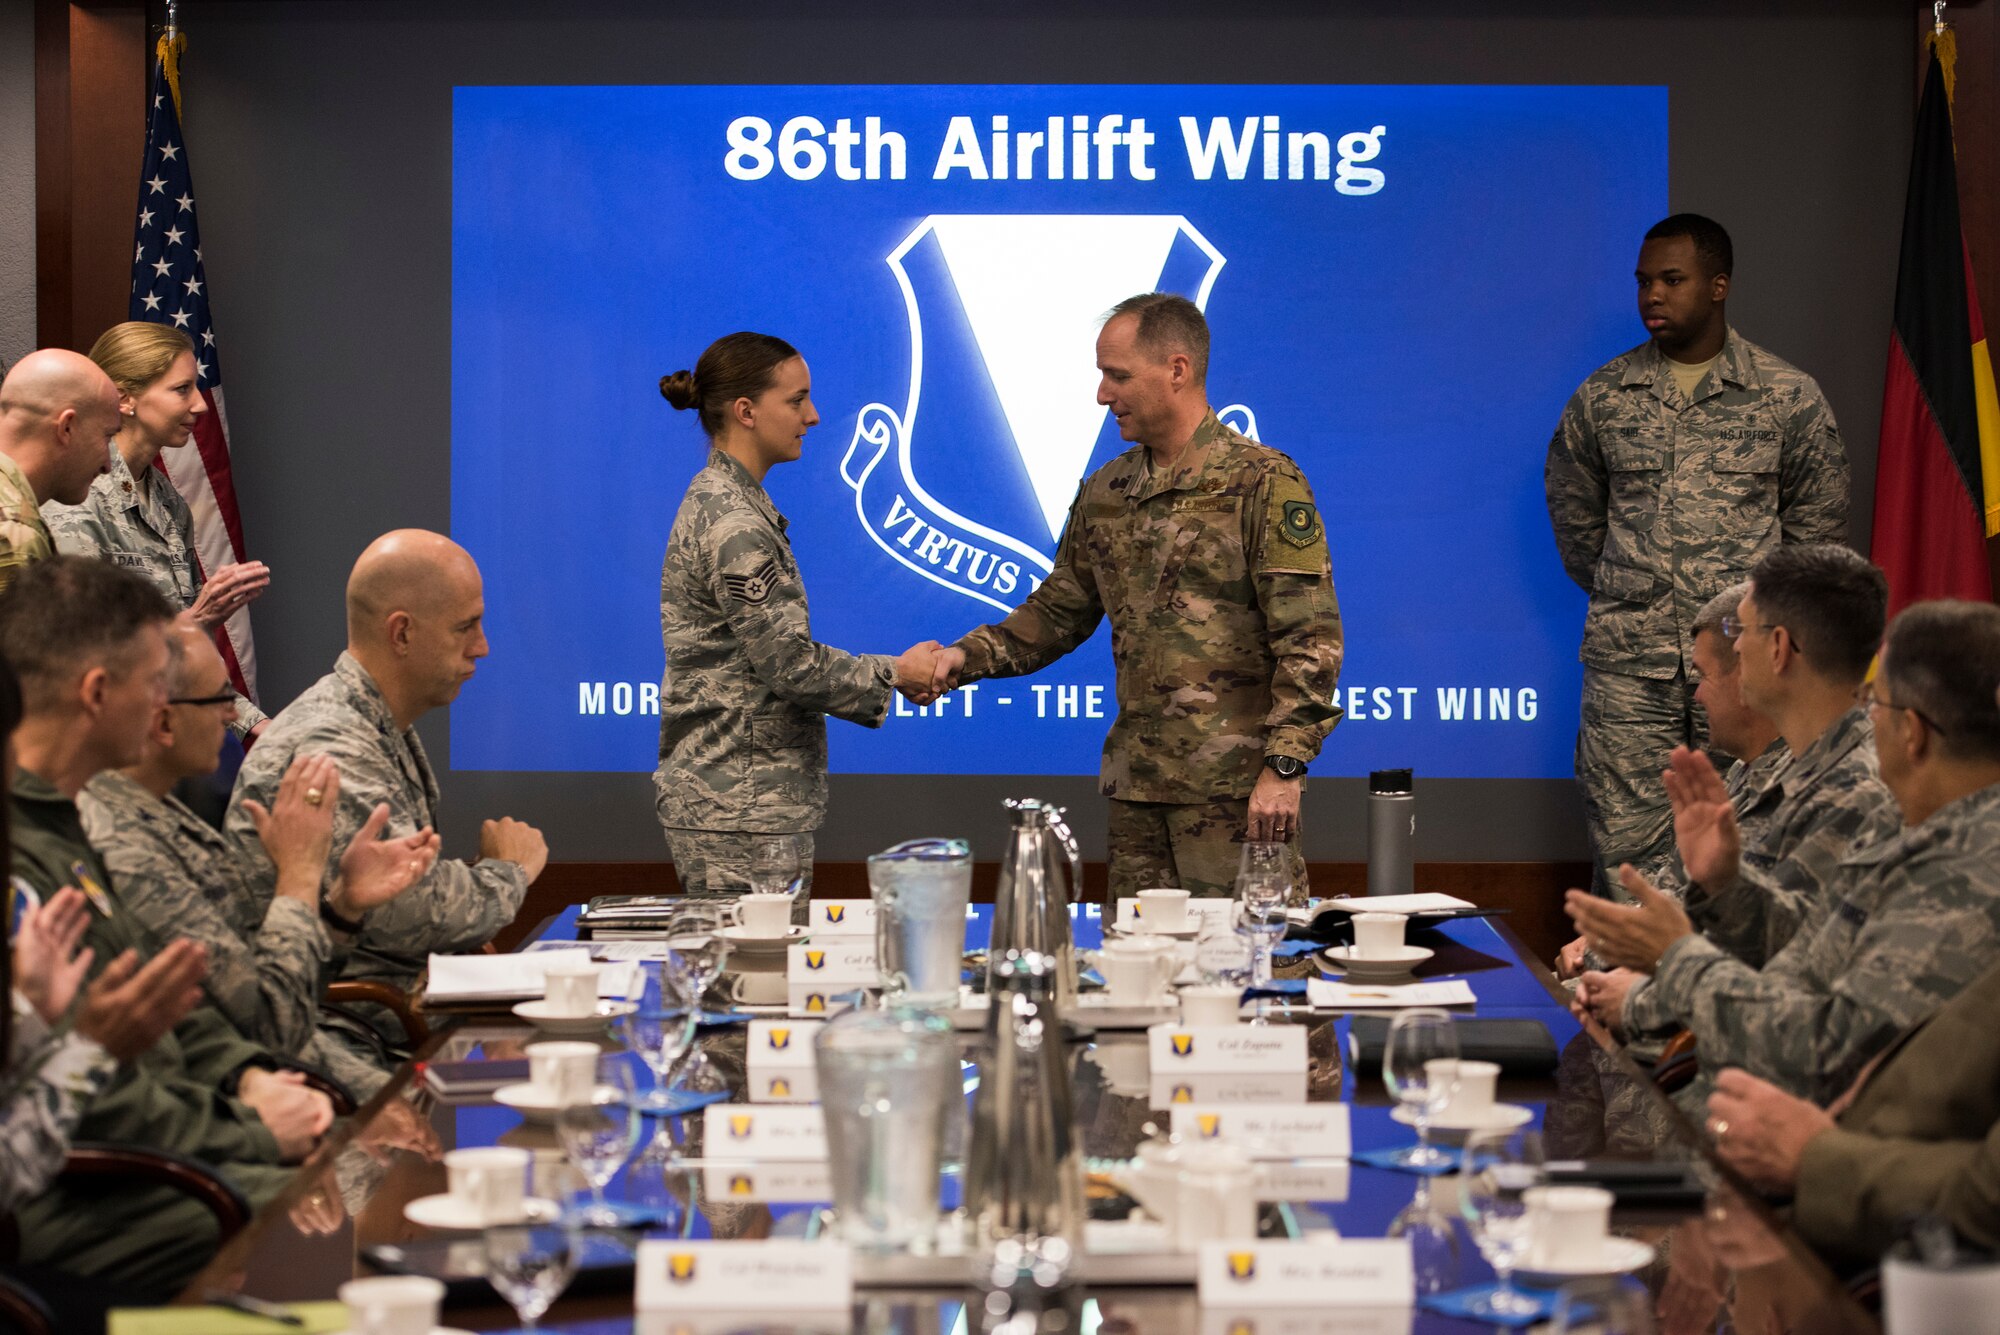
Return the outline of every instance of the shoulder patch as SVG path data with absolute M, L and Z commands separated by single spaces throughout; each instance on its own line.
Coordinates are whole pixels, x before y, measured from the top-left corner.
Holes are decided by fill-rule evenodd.
M 1315 506 L 1308 502 L 1295 500 L 1284 502 L 1279 521 L 1279 534 L 1294 546 L 1302 548 L 1309 546 L 1321 533 L 1321 526 Z
M 728 594 L 737 601 L 749 605 L 761 605 L 768 599 L 776 584 L 780 573 L 775 559 L 767 559 L 757 570 L 747 575 L 723 575 L 723 583 Z
M 1268 530 L 1262 544 L 1259 569 L 1326 575 L 1330 567 L 1322 519 L 1303 479 L 1281 472 L 1272 477 L 1267 520 Z

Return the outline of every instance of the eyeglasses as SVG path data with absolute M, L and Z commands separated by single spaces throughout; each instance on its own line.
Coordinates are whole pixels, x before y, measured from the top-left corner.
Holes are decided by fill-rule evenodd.
M 1931 718 L 1917 707 L 1897 703 L 1874 695 L 1871 683 L 1866 683 L 1855 689 L 1854 696 L 1857 705 L 1871 712 L 1877 708 L 1912 713 L 1933 732 L 1942 737 L 1950 735 Z
M 232 690 L 226 690 L 220 693 L 207 696 L 193 697 L 169 697 L 167 703 L 171 705 L 214 706 L 234 703 L 238 698 Z
M 1753 629 L 1765 632 L 1772 632 L 1780 627 L 1758 623 L 1745 623 L 1733 614 L 1722 617 L 1721 629 L 1724 636 L 1733 642 L 1738 639 L 1746 630 Z M 1790 637 L 1793 650 L 1803 653 L 1805 648 L 1794 633 Z

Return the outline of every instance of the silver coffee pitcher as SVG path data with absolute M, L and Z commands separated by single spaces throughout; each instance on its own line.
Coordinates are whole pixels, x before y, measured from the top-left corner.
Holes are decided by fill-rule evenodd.
M 1081 1251 L 1086 1213 L 1081 1139 L 1078 1132 L 1056 998 L 1059 969 L 1053 958 L 1034 951 L 1010 951 L 999 959 L 989 999 L 984 1044 L 979 1054 L 980 1082 L 974 1098 L 972 1143 L 963 1196 L 975 1246 L 984 1251 L 1006 1241 L 1034 1242 L 1063 1238 L 1071 1256 Z
M 1035 799 L 1007 799 L 1005 805 L 1014 815 L 997 882 L 987 973 L 988 993 L 993 994 L 1001 966 L 1010 952 L 1033 952 L 1048 958 L 1055 977 L 1055 1002 L 1065 1013 L 1075 1004 L 1077 983 L 1069 905 L 1081 894 L 1081 862 L 1075 838 L 1063 820 L 1063 809 Z

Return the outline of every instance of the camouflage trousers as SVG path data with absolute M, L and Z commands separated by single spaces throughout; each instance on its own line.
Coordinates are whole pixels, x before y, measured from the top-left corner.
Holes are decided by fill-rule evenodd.
M 1135 896 L 1147 888 L 1181 888 L 1199 896 L 1233 896 L 1248 818 L 1248 797 L 1199 803 L 1144 803 L 1110 799 L 1108 823 L 1109 891 L 1112 898 Z M 1308 891 L 1306 866 L 1295 834 L 1291 842 L 1294 901 L 1303 903 Z
M 1707 721 L 1695 703 L 1685 672 L 1665 681 L 1626 675 L 1586 666 L 1583 678 L 1581 720 L 1575 752 L 1575 772 L 1582 791 L 1600 893 L 1624 897 L 1615 875 L 1621 862 L 1645 868 L 1674 854 L 1671 812 L 1661 775 L 1675 746 L 1705 746 Z
M 747 893 L 751 888 L 753 851 L 761 834 L 752 832 L 666 828 L 664 832 L 681 892 L 690 895 Z M 803 922 L 804 900 L 809 897 L 812 883 L 813 835 L 809 832 L 790 836 L 800 841 L 802 892 L 794 917 Z

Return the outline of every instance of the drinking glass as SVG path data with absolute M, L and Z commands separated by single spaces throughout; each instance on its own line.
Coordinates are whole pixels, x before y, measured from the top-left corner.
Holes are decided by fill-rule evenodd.
M 643 963 L 645 986 L 635 1010 L 618 1021 L 620 1041 L 652 1071 L 654 1084 L 638 1102 L 641 1113 L 664 1116 L 672 1104 L 669 1075 L 688 1047 L 695 1031 L 696 1017 L 679 990 L 680 980 L 664 961 Z
M 578 1240 L 573 1227 L 567 1224 L 498 1227 L 486 1230 L 483 1238 L 487 1280 L 518 1314 L 524 1332 L 534 1332 L 539 1318 L 547 1312 L 575 1275 Z
M 566 1156 L 589 1185 L 592 1203 L 580 1214 L 579 1221 L 589 1227 L 615 1227 L 622 1218 L 605 1200 L 604 1189 L 636 1148 L 641 1122 L 631 1069 L 622 1059 L 612 1059 L 600 1063 L 597 1083 L 587 1101 L 565 1105 L 557 1110 L 556 1131 Z
M 692 1014 L 698 1013 L 707 992 L 723 971 L 730 951 L 729 941 L 724 934 L 725 918 L 721 906 L 703 904 L 684 907 L 671 918 L 665 948 L 665 965 L 674 977 L 677 991 Z
M 1449 1080 L 1434 1080 L 1427 1064 L 1442 1059 L 1457 1060 L 1459 1048 L 1452 1017 L 1447 1011 L 1434 1008 L 1413 1008 L 1399 1013 L 1390 1025 L 1383 1062 L 1383 1080 L 1390 1093 L 1409 1110 L 1417 1132 L 1418 1144 L 1396 1156 L 1399 1163 L 1412 1167 L 1448 1166 L 1450 1158 L 1429 1144 L 1429 1121 L 1449 1103 L 1456 1089 L 1456 1075 Z
M 1287 930 L 1286 908 L 1291 886 L 1289 869 L 1275 871 L 1262 869 L 1238 873 L 1237 894 L 1240 906 L 1239 930 L 1249 938 L 1255 949 L 1253 985 L 1262 986 L 1272 980 L 1272 952 Z M 1253 1023 L 1264 1023 L 1264 1001 L 1258 998 Z M 1250 849 L 1260 845 L 1245 845 L 1245 858 L 1250 857 Z
M 1248 937 L 1239 933 L 1232 922 L 1224 922 L 1217 918 L 1208 918 L 1196 943 L 1194 964 L 1205 983 L 1248 988 L 1254 976 L 1256 960 L 1254 947 Z
M 1543 1180 L 1543 1149 L 1539 1133 L 1529 1128 L 1475 1133 L 1464 1144 L 1459 1206 L 1476 1246 L 1495 1272 L 1498 1287 L 1469 1306 L 1472 1313 L 1501 1319 L 1532 1316 L 1540 1312 L 1539 1304 L 1512 1287 L 1512 1273 L 1530 1246 L 1532 1225 L 1525 1193 Z
M 805 922 L 806 887 L 804 838 L 796 834 L 754 834 L 751 852 L 751 889 L 756 893 L 791 895 L 793 899 L 792 922 L 797 925 Z
M 1557 1335 L 1653 1335 L 1657 1329 L 1650 1295 L 1643 1285 L 1630 1275 L 1592 1277 L 1566 1284 L 1559 1292 L 1551 1328 Z

